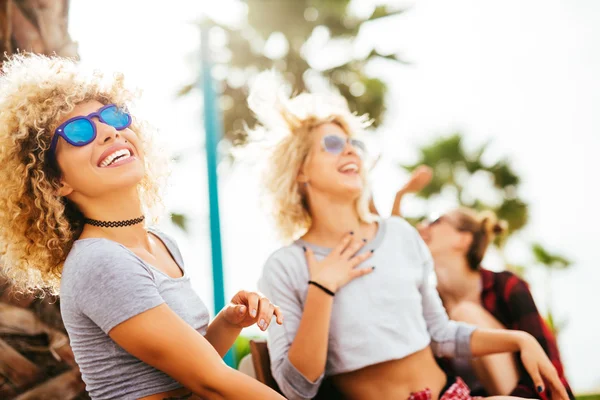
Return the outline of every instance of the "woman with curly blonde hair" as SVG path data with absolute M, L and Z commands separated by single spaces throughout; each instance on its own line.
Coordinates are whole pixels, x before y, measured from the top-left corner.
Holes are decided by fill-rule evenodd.
M 161 161 L 153 153 L 147 126 L 129 115 L 128 106 L 135 96 L 125 88 L 122 76 L 106 79 L 100 74 L 86 75 L 72 60 L 32 55 L 18 55 L 4 63 L 0 80 L 0 176 L 3 186 L 0 196 L 0 239 L 4 272 L 23 290 L 48 290 L 61 295 L 61 312 L 86 388 L 93 399 L 143 399 L 208 398 L 281 399 L 274 391 L 225 365 L 221 358 L 231 346 L 243 327 L 256 323 L 265 331 L 274 315 L 282 324 L 281 312 L 259 293 L 240 291 L 210 324 L 208 309 L 193 290 L 176 243 L 165 234 L 144 224 L 145 214 L 159 203 Z
M 259 288 L 279 305 L 286 316 L 286 324 L 270 328 L 268 342 L 273 376 L 288 399 L 309 399 L 315 397 L 325 376 L 347 399 L 469 399 L 469 390 L 461 379 L 446 376 L 437 364 L 434 356 L 481 356 L 495 353 L 520 351 L 525 367 L 539 386 L 545 386 L 544 378 L 557 399 L 568 399 L 554 368 L 537 342 L 528 333 L 478 328 L 449 320 L 434 284 L 429 279 L 433 272 L 432 257 L 415 229 L 398 217 L 376 220 L 368 211 L 369 192 L 364 160 L 365 148 L 359 138 L 367 120 L 351 114 L 344 102 L 335 97 L 303 94 L 291 99 L 279 94 L 278 86 L 269 75 L 263 75 L 255 82 L 248 101 L 263 126 L 250 136 L 277 137 L 268 166 L 266 188 L 271 198 L 278 228 L 283 238 L 293 242 L 275 252 L 267 261 L 259 282 Z

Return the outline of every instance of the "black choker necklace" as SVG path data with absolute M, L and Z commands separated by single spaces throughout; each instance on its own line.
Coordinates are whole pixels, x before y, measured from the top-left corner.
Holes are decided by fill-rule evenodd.
M 84 218 L 84 222 L 94 226 L 111 228 L 116 227 L 122 227 L 134 225 L 141 223 L 145 218 L 144 216 L 140 216 L 140 217 L 133 219 L 121 221 L 101 221 L 92 219 Z

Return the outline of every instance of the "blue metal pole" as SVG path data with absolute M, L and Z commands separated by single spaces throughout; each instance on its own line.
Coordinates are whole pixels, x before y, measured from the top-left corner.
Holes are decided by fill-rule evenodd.
M 217 103 L 217 97 L 214 87 L 211 72 L 212 66 L 209 45 L 209 26 L 204 23 L 201 29 L 202 86 L 204 97 L 204 122 L 206 138 L 206 145 L 205 143 L 208 178 L 208 184 L 210 219 L 210 226 L 212 261 L 214 306 L 216 315 L 225 305 L 224 282 L 219 207 L 217 166 L 218 162 L 217 155 L 217 147 L 222 131 Z M 230 366 L 234 366 L 234 359 L 232 349 L 224 357 L 225 362 Z

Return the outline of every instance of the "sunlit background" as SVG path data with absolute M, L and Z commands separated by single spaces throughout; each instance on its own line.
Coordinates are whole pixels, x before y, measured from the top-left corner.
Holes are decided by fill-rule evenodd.
M 419 148 L 461 132 L 466 152 L 490 143 L 481 159 L 492 163 L 505 158 L 521 180 L 517 194 L 529 204 L 529 224 L 510 239 L 502 254 L 493 250 L 484 262 L 490 269 L 502 269 L 505 262 L 526 267 L 525 273 L 543 315 L 551 305 L 554 319 L 560 327 L 559 343 L 568 376 L 576 393 L 600 391 L 599 336 L 600 274 L 598 244 L 600 237 L 600 191 L 597 186 L 597 162 L 600 146 L 600 2 L 593 0 L 543 0 L 490 2 L 432 0 L 403 2 L 351 1 L 353 16 L 371 15 L 376 5 L 383 4 L 407 10 L 402 13 L 363 24 L 353 45 L 357 53 L 398 54 L 400 63 L 377 56 L 367 63 L 364 72 L 387 83 L 386 113 L 369 143 L 382 157 L 373 174 L 375 200 L 381 210 L 389 209 L 395 192 L 406 180 L 409 174 L 399 166 L 419 162 Z M 83 0 L 71 0 L 68 31 L 78 44 L 82 62 L 90 67 L 124 72 L 130 84 L 144 90 L 139 112 L 159 128 L 162 144 L 174 156 L 171 183 L 165 202 L 168 211 L 185 216 L 186 231 L 166 219 L 162 227 L 178 239 L 196 290 L 209 305 L 213 302 L 201 88 L 183 89 L 198 79 L 200 71 L 200 37 L 197 21 L 207 16 L 218 23 L 234 25 L 245 18 L 248 6 L 236 0 L 159 2 L 103 0 L 101 5 Z M 267 213 L 260 205 L 260 175 L 251 162 L 229 161 L 225 145 L 219 172 L 226 298 L 241 288 L 254 289 L 264 261 L 279 245 Z M 316 69 L 327 68 L 346 56 L 334 46 L 327 51 L 319 51 L 327 42 L 327 30 L 316 28 L 311 39 L 311 66 Z M 549 281 L 547 269 L 535 265 L 528 248 L 534 241 L 572 261 L 569 269 L 554 271 Z M 428 201 L 410 197 L 402 208 L 408 217 L 442 212 L 456 204 L 452 196 L 438 196 Z M 463 195 L 497 201 L 487 189 L 485 178 L 473 177 Z M 285 35 L 273 35 L 263 50 L 274 60 L 287 52 Z M 212 37 L 212 46 L 217 52 L 228 40 L 218 28 Z M 315 17 L 312 10 L 298 17 L 298 23 Z M 228 110 L 239 106 L 226 99 L 220 105 Z M 361 96 L 365 88 L 354 86 L 352 95 Z M 216 67 L 215 75 L 225 73 Z

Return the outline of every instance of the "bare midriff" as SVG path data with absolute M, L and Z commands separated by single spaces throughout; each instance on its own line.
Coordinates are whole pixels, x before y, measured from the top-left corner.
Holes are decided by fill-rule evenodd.
M 337 375 L 332 377 L 333 383 L 341 391 L 345 398 L 353 400 L 376 399 L 397 399 L 401 400 L 408 399 L 412 393 L 430 389 L 433 400 L 437 400 L 446 383 L 446 376 L 435 361 L 432 350 L 428 347 L 402 359 L 389 361 L 369 366 L 356 371 Z
M 171 391 L 159 393 L 148 396 L 138 399 L 139 400 L 202 400 L 201 398 L 191 393 L 189 389 L 183 388 L 179 388 L 181 389 L 176 389 Z
M 381 399 L 408 399 L 412 393 L 427 389 L 431 390 L 432 400 L 438 400 L 441 391 L 446 384 L 446 376 L 436 362 L 430 347 L 426 348 L 402 359 L 389 361 L 369 366 L 356 371 L 332 376 L 333 383 L 342 393 L 347 400 Z M 200 400 L 199 396 L 193 395 L 188 389 L 182 388 L 171 391 L 147 396 L 138 400 Z

